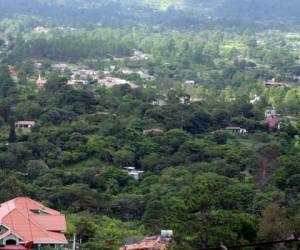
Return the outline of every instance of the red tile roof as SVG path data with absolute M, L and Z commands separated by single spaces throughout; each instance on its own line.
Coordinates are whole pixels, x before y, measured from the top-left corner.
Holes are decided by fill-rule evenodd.
M 276 128 L 277 124 L 278 126 L 278 122 L 279 122 L 277 117 L 275 116 L 269 116 L 271 117 L 267 117 L 266 120 L 267 123 L 269 128 Z
M 23 197 L 19 197 L 4 203 L 0 204 L 0 223 L 9 229 L 11 233 L 15 234 L 16 236 L 21 238 L 23 242 L 28 242 L 32 241 L 36 244 L 40 243 L 51 244 L 67 244 L 67 241 L 64 235 L 66 228 L 65 216 L 57 211 L 46 207 L 40 203 L 28 198 Z M 35 211 L 41 211 L 41 214 L 36 214 Z M 0 235 L 0 239 L 4 237 L 6 235 Z

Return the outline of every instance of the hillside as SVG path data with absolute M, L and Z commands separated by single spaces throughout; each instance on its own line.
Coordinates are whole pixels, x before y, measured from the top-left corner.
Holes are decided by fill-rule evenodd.
M 271 2 L 267 0 L 216 0 L 211 1 L 203 0 L 166 0 L 162 1 L 154 0 L 107 0 L 109 1 L 97 0 L 86 1 L 80 0 L 34 0 L 30 1 L 22 0 L 0 0 L 0 4 L 1 10 L 0 17 L 12 17 L 18 15 L 31 15 L 42 17 L 57 22 L 80 25 L 99 25 L 112 26 L 144 24 L 151 25 L 159 25 L 172 26 L 174 29 L 178 23 L 184 23 L 183 28 L 199 28 L 206 25 L 208 21 L 216 23 L 214 25 L 247 27 L 258 26 L 265 27 L 278 26 L 288 23 L 299 23 L 299 16 L 300 3 L 296 0 L 288 0 L 283 2 L 279 0 L 275 0 Z
M 71 244 L 53 242 L 48 236 L 42 244 L 34 238 L 34 250 L 73 249 L 72 240 L 76 233 L 78 250 L 118 250 L 125 245 L 125 249 L 144 249 L 145 238 L 154 245 L 148 248 L 153 249 L 162 243 L 170 244 L 171 250 L 219 249 L 220 242 L 232 249 L 259 250 L 300 249 L 300 197 L 300 59 L 299 2 L 287 1 L 284 5 L 278 0 L 58 0 L 0 0 L 0 202 L 7 215 L 12 207 L 1 203 L 17 197 L 29 197 L 66 215 L 67 223 L 66 237 Z M 28 232 L 17 217 L 11 216 L 9 224 L 2 219 L 0 227 L 0 238 L 3 245 L 12 244 L 11 237 L 21 240 L 8 229 L 16 225 Z M 27 209 L 44 222 L 44 227 L 56 236 L 61 227 L 52 227 L 48 219 L 42 218 L 48 210 L 38 208 L 30 209 L 24 201 Z M 269 246 L 253 247 L 267 241 Z

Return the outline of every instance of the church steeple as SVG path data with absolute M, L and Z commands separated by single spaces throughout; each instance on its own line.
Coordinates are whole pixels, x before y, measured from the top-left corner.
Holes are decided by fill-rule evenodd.
M 36 83 L 38 87 L 43 87 L 47 82 L 47 80 L 46 79 L 42 79 L 40 71 L 39 70 L 39 75 L 37 80 Z

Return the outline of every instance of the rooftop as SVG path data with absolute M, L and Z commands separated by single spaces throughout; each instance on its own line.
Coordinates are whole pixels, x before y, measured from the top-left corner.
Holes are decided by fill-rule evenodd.
M 119 250 L 165 250 L 167 249 L 170 242 L 169 240 L 165 240 L 160 237 L 150 237 L 136 243 L 126 245 Z
M 29 198 L 23 197 L 18 197 L 0 205 L 0 223 L 8 229 L 8 234 L 13 234 L 19 238 L 20 238 L 21 242 L 28 242 L 52 244 L 68 244 L 63 232 L 66 232 L 66 223 L 64 215 L 57 211 L 44 206 L 44 205 Z M 5 238 L 6 233 L 0 235 L 0 239 Z

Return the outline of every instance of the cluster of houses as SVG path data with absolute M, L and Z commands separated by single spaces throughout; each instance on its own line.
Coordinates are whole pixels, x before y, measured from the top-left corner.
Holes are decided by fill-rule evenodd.
M 276 110 L 273 108 L 265 111 L 265 122 L 269 130 L 272 131 L 279 129 L 280 129 L 280 124 Z M 236 127 L 232 126 L 233 127 L 227 127 L 226 130 L 231 132 L 235 134 L 246 134 L 249 132 L 245 129 L 240 127 Z
M 134 83 L 131 82 L 121 78 L 108 76 L 102 77 L 100 77 L 100 71 L 93 70 L 88 68 L 89 67 L 81 67 L 83 68 L 70 69 L 70 75 L 67 84 L 71 86 L 81 85 L 85 85 L 89 83 L 89 81 L 93 81 L 97 84 L 104 87 L 109 88 L 120 85 L 129 85 L 130 88 L 138 88 L 139 86 Z M 46 78 L 42 78 L 40 72 L 38 78 L 36 81 L 36 85 L 40 88 L 44 87 L 47 83 L 47 79 Z M 68 69 L 69 71 L 68 65 L 63 63 L 59 63 L 61 64 L 56 64 L 52 66 L 57 69 L 61 72 L 63 73 L 64 71 Z M 152 80 L 151 76 L 149 76 L 145 73 L 141 71 L 139 73 L 143 78 L 147 79 L 150 77 Z M 107 69 L 107 74 L 111 71 Z

